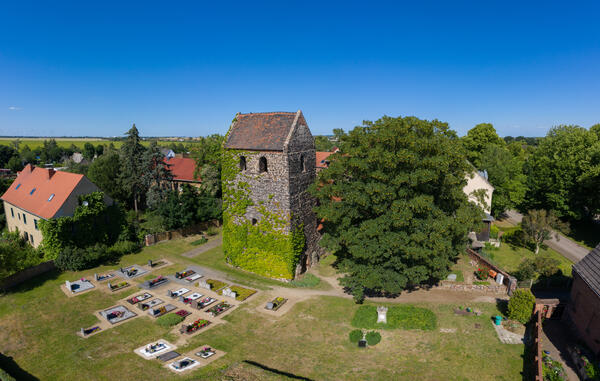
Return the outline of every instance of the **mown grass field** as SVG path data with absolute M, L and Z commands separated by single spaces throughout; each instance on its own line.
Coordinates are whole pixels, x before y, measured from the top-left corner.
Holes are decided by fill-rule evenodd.
M 84 379 L 89 380 L 221 380 L 228 376 L 251 380 L 286 379 L 285 373 L 317 380 L 440 380 L 521 380 L 524 345 L 501 345 L 490 322 L 490 316 L 499 314 L 495 303 L 477 303 L 471 306 L 483 310 L 483 316 L 459 316 L 452 312 L 458 305 L 418 303 L 414 306 L 429 310 L 436 316 L 436 329 L 423 331 L 396 329 L 380 330 L 382 341 L 376 347 L 359 349 L 348 340 L 352 319 L 359 307 L 350 299 L 328 296 L 318 296 L 298 303 L 282 317 L 272 317 L 256 309 L 267 301 L 266 294 L 254 296 L 226 317 L 227 322 L 191 338 L 187 346 L 177 349 L 181 354 L 205 343 L 225 351 L 228 355 L 187 375 L 175 375 L 162 367 L 158 361 L 146 361 L 133 353 L 133 349 L 160 338 L 175 341 L 168 333 L 169 329 L 161 327 L 148 317 L 140 317 L 86 339 L 81 338 L 74 333 L 81 327 L 87 327 L 98 322 L 91 312 L 111 305 L 117 300 L 139 291 L 135 287 L 113 295 L 97 290 L 68 299 L 58 287 L 66 280 L 71 280 L 127 265 L 144 263 L 149 259 L 167 258 L 176 264 L 165 270 L 157 270 L 156 274 L 166 274 L 191 263 L 221 269 L 225 266 L 228 274 L 244 285 L 265 290 L 279 283 L 230 268 L 222 262 L 222 251 L 218 247 L 189 260 L 180 254 L 193 248 L 190 238 L 145 248 L 141 253 L 124 256 L 120 263 L 81 272 L 52 273 L 38 278 L 0 297 L 0 353 L 13 358 L 25 371 L 42 380 Z M 440 333 L 441 328 L 456 330 L 450 333 Z
M 118 149 L 123 143 L 123 141 L 113 141 L 109 139 L 85 138 L 56 138 L 48 137 L 46 138 L 18 138 L 20 140 L 20 149 L 26 145 L 31 149 L 43 146 L 44 139 L 45 140 L 55 139 L 58 146 L 65 148 L 71 147 L 71 144 L 81 148 L 87 143 L 91 143 L 95 146 L 100 145 L 104 145 L 108 146 L 111 142 Z M 169 146 L 176 144 L 182 143 L 185 145 L 192 144 L 198 144 L 198 142 L 192 141 L 187 141 L 181 142 L 169 140 L 162 140 L 158 139 L 158 144 L 162 146 Z M 13 146 L 13 143 L 17 138 L 2 138 L 0 141 L 0 145 Z M 150 145 L 150 140 L 143 140 L 141 143 L 146 146 Z

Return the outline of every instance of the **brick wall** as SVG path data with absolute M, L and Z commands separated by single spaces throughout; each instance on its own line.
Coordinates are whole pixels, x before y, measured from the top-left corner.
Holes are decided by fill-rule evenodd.
M 569 305 L 567 309 L 568 317 L 574 325 L 576 330 L 580 337 L 593 352 L 600 357 L 600 298 L 577 273 L 573 270 L 573 282 L 571 292 Z

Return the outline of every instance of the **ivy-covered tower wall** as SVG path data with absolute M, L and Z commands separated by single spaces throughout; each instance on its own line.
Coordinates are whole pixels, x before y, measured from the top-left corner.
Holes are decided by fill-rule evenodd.
M 288 113 L 237 114 L 225 140 L 223 155 L 223 231 L 224 249 L 227 260 L 234 265 L 261 275 L 282 279 L 292 279 L 318 260 L 319 252 L 316 218 L 313 212 L 315 201 L 306 190 L 315 179 L 315 151 L 313 138 L 301 112 Z

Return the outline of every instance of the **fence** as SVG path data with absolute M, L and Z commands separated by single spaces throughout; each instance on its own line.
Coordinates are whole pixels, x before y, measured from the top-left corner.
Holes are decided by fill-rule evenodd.
M 146 247 L 152 245 L 162 241 L 166 241 L 174 239 L 178 239 L 183 238 L 190 235 L 198 234 L 206 230 L 210 227 L 219 227 L 221 223 L 217 220 L 210 220 L 212 221 L 207 221 L 185 227 L 171 231 L 164 232 L 151 234 L 146 235 L 145 240 Z
M 56 267 L 53 261 L 47 261 L 49 262 L 44 262 L 36 266 L 31 267 L 16 273 L 1 280 L 0 281 L 0 289 L 5 290 L 12 288 L 41 274 L 54 270 Z
M 466 251 L 470 258 L 471 258 L 479 263 L 483 263 L 484 265 L 497 272 L 503 275 L 504 277 L 503 283 L 506 287 L 508 295 L 512 295 L 512 292 L 516 289 L 517 285 L 517 279 L 493 263 L 492 261 L 469 248 L 468 247 Z

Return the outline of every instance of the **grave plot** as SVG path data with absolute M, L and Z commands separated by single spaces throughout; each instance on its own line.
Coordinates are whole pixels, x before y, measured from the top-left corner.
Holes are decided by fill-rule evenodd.
M 184 318 L 190 315 L 192 313 L 186 310 L 182 309 L 176 312 L 175 313 L 175 314 Z
M 179 332 L 182 334 L 186 334 L 190 335 L 195 333 L 199 331 L 203 328 L 206 327 L 211 324 L 211 322 L 205 319 L 199 319 L 190 324 L 183 324 L 180 328 Z
M 256 291 L 251 289 L 246 288 L 239 286 L 232 286 L 228 287 L 221 288 L 221 295 L 232 298 L 239 301 L 243 301 L 256 293 Z
M 84 338 L 86 338 L 93 335 L 98 333 L 102 331 L 102 328 L 99 326 L 91 326 L 93 327 L 85 328 L 81 328 L 80 331 L 77 332 L 78 335 Z
M 195 270 L 190 269 L 188 269 L 182 272 L 176 272 L 175 274 L 175 278 L 178 279 L 184 279 L 190 277 L 194 275 L 198 275 Z
M 148 299 L 152 297 L 152 294 L 146 292 L 140 295 L 127 299 L 127 302 L 133 305 L 134 305 Z
M 156 342 L 150 343 L 134 350 L 134 352 L 140 356 L 145 359 L 153 359 L 159 356 L 175 349 L 175 345 L 174 345 L 164 340 L 161 339 Z
M 209 313 L 211 316 L 215 317 L 220 315 L 234 307 L 235 306 L 225 301 L 222 301 L 216 305 L 206 310 L 205 312 Z
M 175 291 L 167 290 L 167 296 L 169 296 L 172 298 L 178 298 L 183 295 L 189 292 L 190 292 L 190 290 L 186 288 L 181 288 Z
M 276 297 L 271 301 L 266 304 L 265 309 L 269 310 L 270 311 L 277 311 L 282 305 L 286 303 L 288 299 L 286 299 L 282 297 Z
M 115 276 L 114 272 L 109 272 L 111 273 L 101 274 L 100 275 L 95 273 L 94 276 L 95 281 L 100 282 L 108 280 L 114 278 Z
M 163 315 L 176 309 L 177 307 L 171 304 L 166 304 L 168 305 L 164 306 L 155 309 L 151 309 L 148 311 L 149 315 L 155 318 L 157 318 Z
M 125 281 L 114 284 L 109 281 L 107 284 L 108 288 L 111 292 L 115 292 L 123 289 L 130 286 L 130 283 Z
M 137 307 L 143 311 L 145 311 L 155 306 L 163 303 L 164 301 L 158 298 L 155 299 L 145 303 L 139 303 Z
M 123 306 L 119 305 L 100 312 L 100 315 L 106 319 L 109 323 L 113 325 L 134 317 L 138 315 Z
M 150 290 L 161 286 L 169 282 L 169 279 L 161 275 L 151 280 L 146 281 L 141 284 L 140 287 Z
M 199 310 L 209 306 L 210 305 L 217 301 L 217 299 L 210 297 L 206 297 L 200 300 L 195 300 L 190 303 L 190 306 L 195 309 Z
M 90 290 L 94 288 L 94 285 L 89 281 L 83 278 L 72 282 L 68 281 L 65 281 L 65 287 L 70 293 L 75 294 L 81 293 Z
M 166 362 L 170 360 L 174 359 L 180 356 L 180 355 L 178 352 L 174 351 L 170 351 L 156 357 L 159 361 Z
M 147 273 L 149 271 L 138 265 L 133 265 L 125 268 L 120 268 L 120 270 L 116 273 L 121 277 L 127 279 L 131 279 L 136 278 Z
M 207 365 L 211 362 L 216 360 L 227 353 L 222 351 L 211 347 L 207 345 L 203 345 L 186 354 L 186 356 L 190 357 L 194 357 L 198 358 L 201 362 L 203 366 Z
M 179 297 L 179 301 L 184 303 L 185 304 L 190 304 L 191 302 L 196 300 L 202 297 L 203 295 L 199 293 L 195 292 L 186 297 L 182 296 Z
M 174 361 L 167 366 L 169 369 L 175 372 L 179 373 L 190 370 L 191 369 L 201 364 L 196 360 L 195 360 L 190 357 L 184 357 L 183 359 Z
M 155 261 L 151 260 L 148 260 L 148 265 L 147 263 L 148 268 L 149 268 L 153 270 L 167 266 L 172 264 L 171 262 L 165 259 L 160 259 Z

